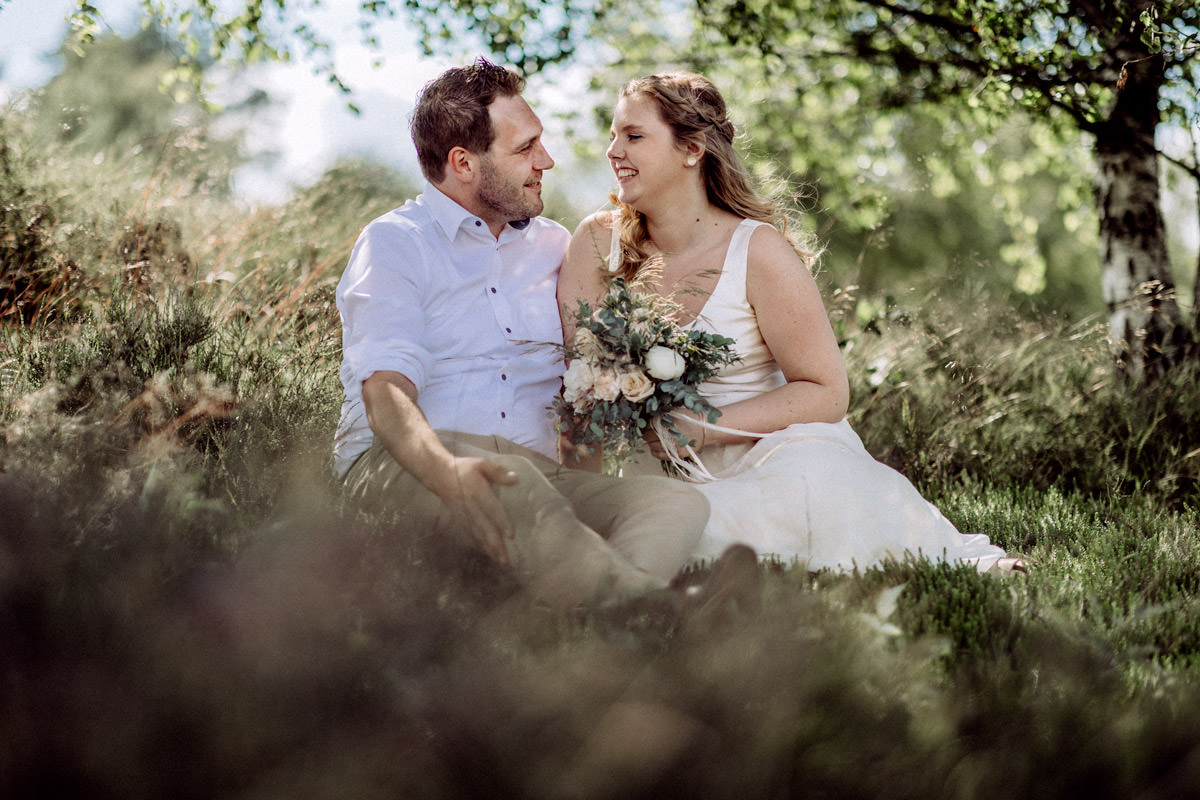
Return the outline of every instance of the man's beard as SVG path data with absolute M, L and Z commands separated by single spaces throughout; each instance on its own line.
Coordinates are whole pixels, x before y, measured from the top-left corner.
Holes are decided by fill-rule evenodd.
M 524 185 L 506 180 L 501 176 L 488 159 L 481 159 L 481 177 L 477 198 L 483 205 L 495 212 L 496 216 L 510 222 L 526 220 L 536 216 L 542 212 L 544 205 L 540 197 L 529 197 L 524 190 Z

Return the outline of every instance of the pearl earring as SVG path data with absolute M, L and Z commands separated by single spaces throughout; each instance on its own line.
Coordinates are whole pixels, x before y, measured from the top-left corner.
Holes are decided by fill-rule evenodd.
M 686 165 L 689 167 L 693 167 L 697 165 L 697 160 L 695 157 L 687 158 Z

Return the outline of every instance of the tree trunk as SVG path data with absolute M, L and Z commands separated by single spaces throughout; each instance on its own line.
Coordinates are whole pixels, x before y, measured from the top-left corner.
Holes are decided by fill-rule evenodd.
M 1111 343 L 1119 372 L 1133 382 L 1153 381 L 1186 357 L 1187 328 L 1182 325 L 1168 259 L 1164 224 L 1160 211 L 1159 162 L 1153 137 L 1160 118 L 1157 102 L 1164 79 L 1162 59 L 1133 46 L 1131 56 L 1110 117 L 1095 129 L 1098 164 L 1097 188 L 1104 297 L 1108 305 Z
M 1196 270 L 1194 274 L 1192 304 L 1193 315 L 1192 320 L 1193 346 L 1191 351 L 1193 360 L 1200 361 L 1200 250 L 1197 254 Z M 1196 186 L 1197 222 L 1200 223 L 1200 174 L 1195 177 Z M 1200 164 L 1200 147 L 1195 150 L 1197 154 L 1196 164 Z

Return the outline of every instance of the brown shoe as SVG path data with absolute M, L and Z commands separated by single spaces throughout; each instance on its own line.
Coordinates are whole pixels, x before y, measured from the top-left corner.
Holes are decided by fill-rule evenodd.
M 756 552 L 744 544 L 735 544 L 726 549 L 713 565 L 707 578 L 701 583 L 686 589 L 684 613 L 686 624 L 699 625 L 711 630 L 733 623 L 737 618 L 756 612 L 761 601 L 760 576 Z

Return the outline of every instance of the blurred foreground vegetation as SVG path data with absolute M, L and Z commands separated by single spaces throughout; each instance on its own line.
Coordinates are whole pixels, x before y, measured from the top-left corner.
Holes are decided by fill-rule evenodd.
M 10 108 L 0 121 L 0 670 L 0 795 L 15 797 L 914 797 L 1185 797 L 1200 792 L 1200 552 L 1196 482 L 1200 440 L 1200 380 L 1189 372 L 1132 395 L 1113 381 L 1103 327 L 1095 317 L 1031 315 L 974 288 L 891 298 L 837 290 L 836 264 L 822 274 L 853 382 L 853 422 L 874 454 L 907 473 L 962 530 L 981 531 L 1037 563 L 1030 577 L 1004 581 L 946 565 L 896 564 L 848 577 L 764 567 L 760 604 L 699 626 L 646 602 L 584 616 L 558 617 L 530 605 L 488 564 L 345 508 L 327 468 L 341 392 L 334 287 L 359 225 L 403 200 L 413 187 L 371 165 L 342 164 L 284 206 L 247 212 L 228 198 L 228 160 L 169 156 L 209 150 L 191 122 L 106 150 L 43 146 L 33 109 Z

